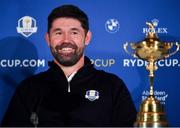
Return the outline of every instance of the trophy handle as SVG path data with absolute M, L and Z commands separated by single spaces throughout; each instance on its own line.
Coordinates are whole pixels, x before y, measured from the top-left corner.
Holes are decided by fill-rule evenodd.
M 135 58 L 138 58 L 136 54 L 134 53 L 130 53 L 128 50 L 129 43 L 127 41 L 124 45 L 124 49 L 126 52 L 127 53 Z M 132 43 L 131 43 L 131 46 L 134 44 Z M 132 48 L 132 47 L 131 47 L 131 48 Z
M 175 51 L 171 53 L 164 57 L 167 58 L 175 54 L 179 51 L 180 45 L 180 43 L 179 45 L 177 41 L 176 43 L 172 43 L 172 45 L 176 45 L 176 50 Z

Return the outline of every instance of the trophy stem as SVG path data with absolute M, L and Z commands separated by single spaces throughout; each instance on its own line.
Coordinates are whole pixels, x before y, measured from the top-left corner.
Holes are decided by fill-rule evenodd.
M 148 71 L 149 69 L 149 73 L 150 87 L 150 96 L 153 96 L 154 94 L 154 88 L 153 90 L 154 84 L 154 71 L 157 70 L 157 67 L 155 63 L 153 62 L 155 61 L 149 61 L 149 62 L 146 68 L 147 68 Z
M 154 77 L 150 76 L 149 79 L 150 77 L 150 91 L 149 95 L 152 96 L 154 95 L 153 82 L 154 84 Z

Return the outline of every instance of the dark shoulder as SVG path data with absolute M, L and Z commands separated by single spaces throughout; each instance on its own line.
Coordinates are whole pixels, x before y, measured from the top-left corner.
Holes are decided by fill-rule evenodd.
M 130 97 L 130 94 L 128 89 L 126 85 L 122 79 L 116 75 L 115 74 L 106 72 L 101 70 L 97 70 L 97 74 L 98 74 L 97 76 L 100 84 L 103 84 L 103 88 L 105 88 L 111 90 L 111 92 L 114 100 L 115 99 L 118 97 Z
M 107 72 L 103 70 L 97 70 L 96 73 L 97 71 L 97 76 L 99 79 L 108 83 L 110 82 L 112 86 L 113 85 L 125 86 L 125 84 L 123 80 L 119 77 L 116 75 L 112 73 Z
M 40 82 L 46 80 L 46 77 L 47 79 L 49 75 L 47 71 L 43 72 L 42 72 L 29 77 L 21 81 L 17 88 L 17 90 L 21 91 L 22 92 L 24 91 L 25 94 L 27 90 L 28 92 L 33 91 L 34 91 L 34 93 L 41 88 L 42 88 L 43 84 L 40 84 L 43 82 Z
M 50 77 L 49 71 L 43 71 L 45 72 L 41 72 L 37 74 L 35 74 L 25 79 L 25 81 L 30 81 L 39 80 L 43 79 L 42 80 L 48 77 L 49 75 Z

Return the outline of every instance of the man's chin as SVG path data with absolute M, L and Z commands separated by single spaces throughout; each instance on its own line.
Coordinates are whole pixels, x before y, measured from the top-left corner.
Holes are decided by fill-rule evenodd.
M 63 56 L 61 60 L 65 62 L 69 62 L 73 60 L 73 57 L 71 56 Z
M 62 65 L 68 67 L 75 65 L 77 62 L 67 61 L 60 61 L 62 62 L 58 62 Z
M 74 57 L 68 56 L 64 56 L 58 61 L 61 65 L 66 66 L 72 66 L 76 64 L 78 60 L 74 59 Z

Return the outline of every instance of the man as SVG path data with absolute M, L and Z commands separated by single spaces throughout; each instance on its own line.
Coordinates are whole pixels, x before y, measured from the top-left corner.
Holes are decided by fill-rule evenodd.
M 12 99 L 7 111 L 2 122 L 2 126 L 132 126 L 136 118 L 136 110 L 132 100 L 130 94 L 122 80 L 115 75 L 101 71 L 95 69 L 88 58 L 84 54 L 84 50 L 91 40 L 91 33 L 89 29 L 88 17 L 84 12 L 77 7 L 72 5 L 63 5 L 53 10 L 48 18 L 48 31 L 46 35 L 46 39 L 54 57 L 54 61 L 50 62 L 49 63 L 50 68 L 46 71 L 28 78 L 21 83 L 16 90 L 16 92 Z

